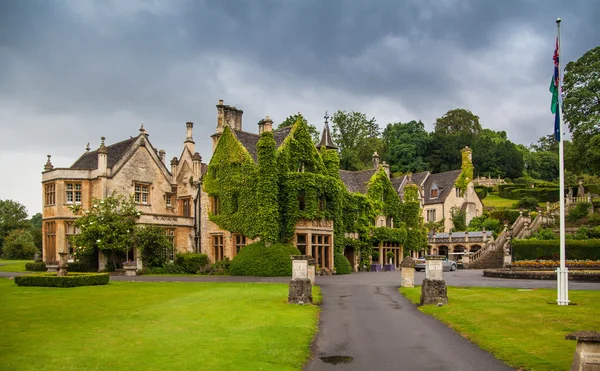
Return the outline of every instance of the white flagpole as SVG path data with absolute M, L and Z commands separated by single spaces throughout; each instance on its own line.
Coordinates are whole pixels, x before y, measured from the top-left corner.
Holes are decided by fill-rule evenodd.
M 560 210 L 560 267 L 556 270 L 557 274 L 557 286 L 558 296 L 557 301 L 558 305 L 569 305 L 568 292 L 568 271 L 565 260 L 565 207 L 564 164 L 563 128 L 562 99 L 562 75 L 560 67 L 560 61 L 562 58 L 561 50 L 560 29 L 561 18 L 556 19 L 557 28 L 558 48 L 559 64 L 558 62 L 559 80 L 558 88 L 559 100 L 557 110 L 559 117 L 559 176 L 560 186 L 559 190 Z

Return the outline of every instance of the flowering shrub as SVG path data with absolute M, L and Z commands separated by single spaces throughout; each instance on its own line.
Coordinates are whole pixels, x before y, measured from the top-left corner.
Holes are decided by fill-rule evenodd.
M 521 261 L 516 261 L 511 264 L 511 267 L 541 268 L 557 268 L 561 265 L 559 261 L 545 260 L 523 260 Z M 596 260 L 567 260 L 565 265 L 569 268 L 600 268 L 600 261 Z

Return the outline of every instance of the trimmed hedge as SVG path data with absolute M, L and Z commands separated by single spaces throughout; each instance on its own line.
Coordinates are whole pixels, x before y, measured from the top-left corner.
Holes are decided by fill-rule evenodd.
M 479 186 L 475 186 L 474 189 L 480 200 L 486 199 L 484 198 L 487 197 L 488 193 L 488 188 L 489 187 L 485 186 L 477 185 Z
M 94 266 L 92 262 L 76 261 L 78 262 L 72 262 L 68 263 L 68 271 L 71 272 L 96 272 L 98 271 L 97 266 Z
M 55 287 L 59 287 L 64 288 L 81 286 L 102 285 L 108 284 L 109 280 L 109 273 L 68 273 L 68 275 L 64 277 L 57 276 L 57 273 L 41 273 L 37 274 L 18 276 L 13 279 L 18 286 L 32 286 Z
M 334 265 L 336 272 L 337 275 L 348 274 L 352 273 L 352 268 L 350 263 L 348 259 L 342 254 L 336 254 L 338 253 L 334 254 Z
M 231 262 L 229 274 L 239 276 L 254 276 L 277 277 L 287 276 L 291 278 L 292 272 L 292 261 L 289 255 L 300 255 L 300 251 L 292 245 L 276 244 L 266 246 L 260 242 L 244 246 Z
M 182 268 L 185 273 L 191 274 L 195 274 L 209 264 L 209 259 L 206 254 L 188 253 L 182 254 L 177 254 L 175 258 L 174 264 Z
M 559 240 L 513 240 L 512 243 L 515 261 L 524 260 L 549 259 L 554 260 L 558 259 L 560 254 L 559 247 Z M 566 259 L 571 260 L 600 260 L 600 239 L 591 239 L 587 240 L 566 240 L 565 250 L 566 254 Z
M 44 262 L 34 262 L 32 263 L 26 263 L 25 266 L 26 271 L 37 271 L 44 272 L 48 269 L 47 268 Z
M 559 188 L 554 187 L 540 186 L 533 188 L 527 185 L 506 184 L 504 185 L 499 185 L 498 188 L 500 197 L 509 199 L 518 200 L 524 197 L 534 197 L 540 202 L 557 202 L 559 198 Z

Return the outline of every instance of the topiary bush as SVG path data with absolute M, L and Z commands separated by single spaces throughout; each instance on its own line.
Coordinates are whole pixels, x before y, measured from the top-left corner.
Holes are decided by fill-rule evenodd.
M 231 262 L 229 274 L 239 276 L 263 276 L 267 277 L 288 276 L 292 276 L 292 262 L 289 255 L 300 255 L 300 251 L 293 246 L 281 244 L 274 244 L 267 246 L 260 242 L 244 246 Z
M 188 253 L 181 254 L 177 254 L 175 258 L 175 265 L 181 267 L 185 273 L 191 274 L 195 274 L 202 270 L 205 267 L 209 265 L 209 259 L 206 254 Z
M 480 200 L 486 199 L 484 198 L 487 197 L 488 193 L 488 187 L 480 185 L 474 187 L 476 193 Z
M 48 269 L 47 268 L 44 262 L 34 262 L 32 263 L 26 263 L 25 266 L 26 271 L 37 271 L 44 272 Z
M 538 207 L 538 203 L 537 198 L 528 196 L 524 196 L 519 199 L 515 206 L 518 208 L 528 209 L 530 210 L 534 210 Z
M 338 253 L 334 254 L 334 267 L 336 271 L 336 274 L 340 275 L 343 274 L 348 274 L 352 273 L 352 268 L 350 263 L 348 259 L 342 254 L 336 254 Z
M 18 286 L 32 286 L 55 287 L 59 287 L 64 288 L 81 286 L 102 285 L 108 284 L 109 280 L 109 273 L 70 273 L 65 277 L 57 276 L 57 273 L 40 273 L 36 274 L 18 276 L 13 279 Z

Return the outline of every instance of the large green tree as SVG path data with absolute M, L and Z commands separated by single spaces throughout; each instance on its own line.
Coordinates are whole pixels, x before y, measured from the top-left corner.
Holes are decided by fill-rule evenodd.
M 40 213 L 35 213 L 29 221 L 31 225 L 31 232 L 36 247 L 41 251 L 42 247 L 42 214 Z
M 332 116 L 333 128 L 333 138 L 340 150 L 340 168 L 346 170 L 360 170 L 372 167 L 372 156 L 374 152 L 381 152 L 383 147 L 383 142 L 380 137 L 380 129 L 374 118 L 368 119 L 364 113 L 352 111 L 348 112 L 339 110 Z
M 412 172 L 414 173 L 427 170 L 428 166 L 424 159 L 427 153 L 430 138 L 422 122 L 413 120 L 407 123 L 400 122 L 387 125 L 382 134 L 384 146 L 384 155 L 383 159 L 389 163 L 392 172 L 399 172 L 403 173 Z
M 315 144 L 320 140 L 320 134 L 315 126 L 308 123 L 308 122 L 301 113 L 296 113 L 298 114 L 291 115 L 284 120 L 284 121 L 279 124 L 278 128 L 282 128 L 286 127 L 291 126 L 298 120 L 300 120 L 307 125 L 310 134 Z
M 5 239 L 13 230 L 22 229 L 26 229 L 30 226 L 27 220 L 27 212 L 25 206 L 13 200 L 0 200 L 0 252 L 1 250 Z
M 516 145 L 507 139 L 506 131 L 495 131 L 488 129 L 483 129 L 475 139 L 473 145 L 473 161 L 475 168 L 476 174 L 489 175 L 493 177 L 507 177 L 512 179 L 520 177 L 523 175 L 524 164 L 523 155 L 518 149 Z
M 568 124 L 572 134 L 574 155 L 578 160 L 572 165 L 576 166 L 575 171 L 582 171 L 600 175 L 600 45 L 587 52 L 576 61 L 568 63 L 565 70 L 563 89 L 564 97 L 564 119 Z
M 471 134 L 476 135 L 480 133 L 482 129 L 481 125 L 479 122 L 479 117 L 472 113 L 470 110 L 460 108 L 449 111 L 440 118 L 437 119 L 434 125 L 434 129 L 436 133 L 447 134 Z

